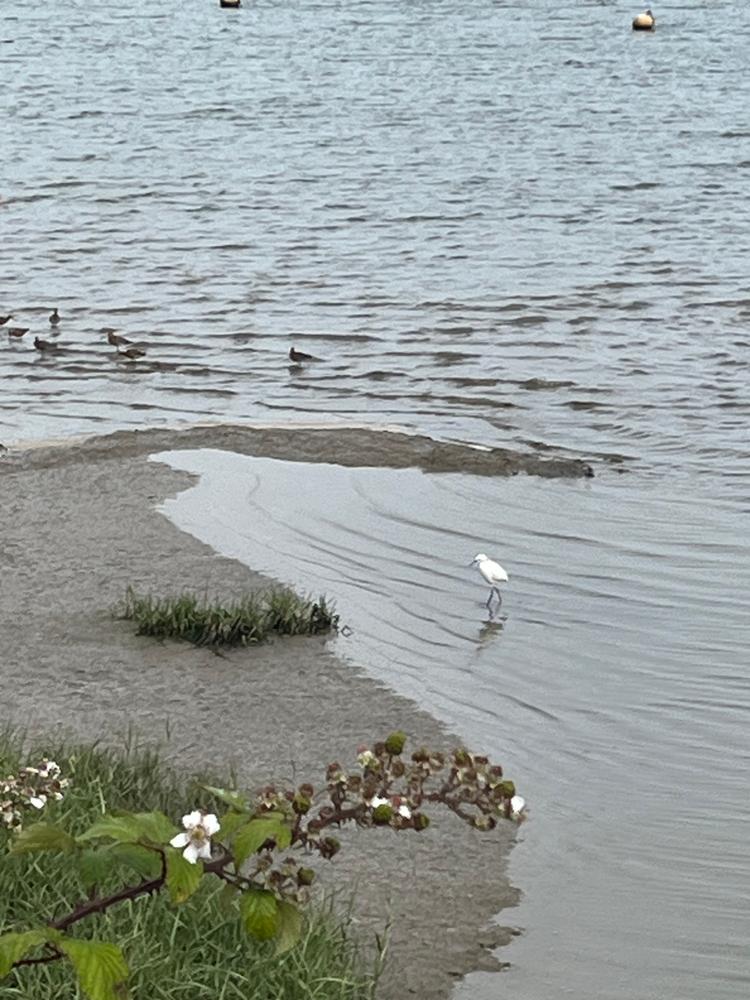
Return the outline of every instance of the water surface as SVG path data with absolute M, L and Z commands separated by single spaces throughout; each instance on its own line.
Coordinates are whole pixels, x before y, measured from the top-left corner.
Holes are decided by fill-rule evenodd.
M 0 12 L 0 79 L 4 111 L 0 185 L 0 311 L 32 331 L 18 344 L 0 335 L 0 442 L 166 424 L 182 420 L 337 421 L 402 425 L 440 438 L 581 455 L 594 463 L 598 478 L 586 485 L 306 470 L 311 483 L 346 498 L 332 510 L 311 492 L 299 532 L 277 517 L 267 527 L 273 555 L 250 530 L 246 557 L 291 582 L 304 555 L 304 585 L 318 573 L 357 624 L 351 648 L 372 669 L 429 705 L 463 734 L 493 748 L 523 777 L 535 810 L 513 858 L 527 934 L 513 946 L 513 987 L 521 1000 L 545 1000 L 566 991 L 583 999 L 746 997 L 741 891 L 746 891 L 747 648 L 750 304 L 750 105 L 747 85 L 750 9 L 740 2 L 664 5 L 654 34 L 630 32 L 631 9 L 615 3 L 489 2 L 248 3 L 240 12 L 221 11 L 213 0 L 36 5 L 4 0 Z M 512 582 L 504 628 L 484 628 L 480 598 L 456 569 L 482 547 L 508 563 Z M 147 345 L 146 361 L 122 362 L 100 334 L 105 325 Z M 63 317 L 55 353 L 37 354 L 30 338 L 51 338 L 46 314 L 57 304 Z M 284 473 L 258 465 L 236 474 L 282 482 Z M 321 359 L 299 367 L 286 360 L 292 344 Z M 255 513 L 262 521 L 276 511 L 261 489 Z M 367 571 L 355 570 L 350 550 L 360 547 Z M 297 479 L 278 496 L 294 507 Z

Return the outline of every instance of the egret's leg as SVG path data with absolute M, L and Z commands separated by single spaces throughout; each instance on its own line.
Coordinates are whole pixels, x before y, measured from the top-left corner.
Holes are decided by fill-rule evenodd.
M 493 595 L 493 589 L 491 589 L 486 604 L 486 606 L 488 610 L 491 608 L 491 604 Z
M 498 601 L 498 608 L 502 603 L 502 596 L 498 588 L 493 586 L 493 590 L 497 597 Z

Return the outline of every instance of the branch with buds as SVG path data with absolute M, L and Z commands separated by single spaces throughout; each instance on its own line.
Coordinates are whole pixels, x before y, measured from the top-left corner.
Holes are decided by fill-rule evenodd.
M 3 815 L 13 817 L 11 854 L 50 852 L 66 855 L 89 880 L 89 897 L 66 914 L 31 930 L 0 935 L 0 979 L 14 969 L 68 958 L 73 964 L 84 992 L 93 1000 L 120 1000 L 129 971 L 122 954 L 115 944 L 69 937 L 69 928 L 122 902 L 166 891 L 173 905 L 185 904 L 208 875 L 224 881 L 247 933 L 259 940 L 274 940 L 278 954 L 294 946 L 302 931 L 301 906 L 307 902 L 316 871 L 302 862 L 315 854 L 326 860 L 335 856 L 342 846 L 331 830 L 352 823 L 358 826 L 423 831 L 431 823 L 424 806 L 440 803 L 478 830 L 491 830 L 499 820 L 523 820 L 526 806 L 513 785 L 489 759 L 460 748 L 447 754 L 421 748 L 404 759 L 405 735 L 397 731 L 381 742 L 359 748 L 356 770 L 345 771 L 337 761 L 327 767 L 325 784 L 319 791 L 306 782 L 291 790 L 268 785 L 253 797 L 234 790 L 204 786 L 221 814 L 197 809 L 182 816 L 182 832 L 162 812 L 105 814 L 77 838 L 58 825 L 42 822 L 20 826 L 21 803 L 42 809 L 47 799 L 61 797 L 67 784 L 55 762 L 45 762 L 38 768 L 26 768 L 0 785 L 4 790 Z M 96 864 L 91 865 L 91 852 L 111 855 L 122 849 L 142 879 L 109 895 L 97 895 Z

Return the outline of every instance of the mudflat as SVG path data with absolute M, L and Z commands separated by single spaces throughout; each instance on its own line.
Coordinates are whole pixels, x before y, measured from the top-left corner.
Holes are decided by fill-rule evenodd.
M 357 746 L 400 728 L 416 743 L 447 749 L 462 742 L 427 713 L 329 652 L 323 639 L 295 637 L 218 656 L 207 650 L 134 636 L 132 624 L 112 619 L 111 609 L 128 585 L 162 594 L 197 588 L 221 597 L 265 585 L 270 581 L 175 528 L 154 506 L 190 485 L 190 477 L 148 460 L 149 452 L 183 447 L 270 448 L 280 457 L 341 462 L 339 431 L 310 439 L 303 455 L 288 431 L 265 431 L 252 442 L 235 429 L 206 429 L 118 434 L 68 446 L 13 451 L 0 460 L 0 648 L 1 722 L 19 724 L 36 736 L 63 729 L 78 738 L 116 742 L 129 727 L 164 746 L 167 758 L 186 772 L 236 770 L 240 783 L 249 789 L 272 780 L 321 783 L 327 762 L 353 763 Z M 355 885 L 354 925 L 365 945 L 392 920 L 392 944 L 380 996 L 392 1000 L 410 995 L 428 1000 L 449 997 L 454 979 L 472 970 L 498 967 L 489 949 L 508 940 L 513 932 L 496 926 L 492 916 L 518 899 L 504 872 L 516 829 L 506 822 L 490 834 L 476 832 L 445 811 L 434 809 L 432 826 L 421 834 L 386 830 L 348 831 L 342 851 L 325 870 L 324 882 L 347 902 Z M 383 433 L 360 432 L 381 440 L 371 461 L 361 437 L 349 442 L 363 464 L 384 464 L 393 451 Z

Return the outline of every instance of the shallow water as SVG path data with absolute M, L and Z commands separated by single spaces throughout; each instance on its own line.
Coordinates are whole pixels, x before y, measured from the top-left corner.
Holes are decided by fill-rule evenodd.
M 5 111 L 0 188 L 0 311 L 32 331 L 18 344 L 0 332 L 0 442 L 194 420 L 332 420 L 400 424 L 442 438 L 581 454 L 596 465 L 594 482 L 483 481 L 405 473 L 336 473 L 305 466 L 310 481 L 345 495 L 334 516 L 309 499 L 302 534 L 277 520 L 267 526 L 278 555 L 247 553 L 294 583 L 292 562 L 306 553 L 304 585 L 317 570 L 336 594 L 356 621 L 355 656 L 514 764 L 535 806 L 512 863 L 525 900 L 517 919 L 529 931 L 513 948 L 513 985 L 522 1000 L 571 994 L 582 998 L 743 997 L 748 993 L 738 898 L 748 888 L 741 769 L 746 762 L 749 465 L 750 257 L 750 113 L 746 96 L 750 8 L 737 2 L 663 7 L 655 34 L 631 33 L 632 10 L 610 3 L 409 3 L 251 3 L 239 12 L 220 11 L 214 0 L 40 5 L 4 0 L 0 12 L 0 75 Z M 458 567 L 485 546 L 512 570 L 504 628 L 482 631 L 482 608 Z M 119 361 L 99 331 L 109 325 L 147 346 L 145 361 Z M 348 551 L 369 528 L 366 580 L 353 571 Z M 291 344 L 322 359 L 299 367 L 286 360 Z M 56 340 L 59 350 L 38 355 L 33 334 Z M 45 318 L 56 304 L 64 319 L 55 336 Z M 467 996 L 504 988 L 477 978 Z
M 352 469 L 250 458 L 217 451 L 179 451 L 156 457 L 202 477 L 198 485 L 162 506 L 173 522 L 225 553 L 298 588 L 334 595 L 351 636 L 337 639 L 338 650 L 451 723 L 471 745 L 497 756 L 531 801 L 531 817 L 512 856 L 511 875 L 524 894 L 523 905 L 499 918 L 526 928 L 526 935 L 501 956 L 513 962 L 509 983 L 475 976 L 457 996 L 490 997 L 505 989 L 530 1000 L 570 996 L 607 1000 L 678 996 L 687 1000 L 746 996 L 750 981 L 746 947 L 750 931 L 746 769 L 750 752 L 747 594 L 750 589 L 750 545 L 726 528 L 737 507 L 645 488 L 636 498 L 628 480 L 589 484 L 426 475 L 416 470 Z M 483 604 L 487 590 L 467 563 L 478 547 L 506 553 L 511 576 L 501 614 L 491 621 Z

